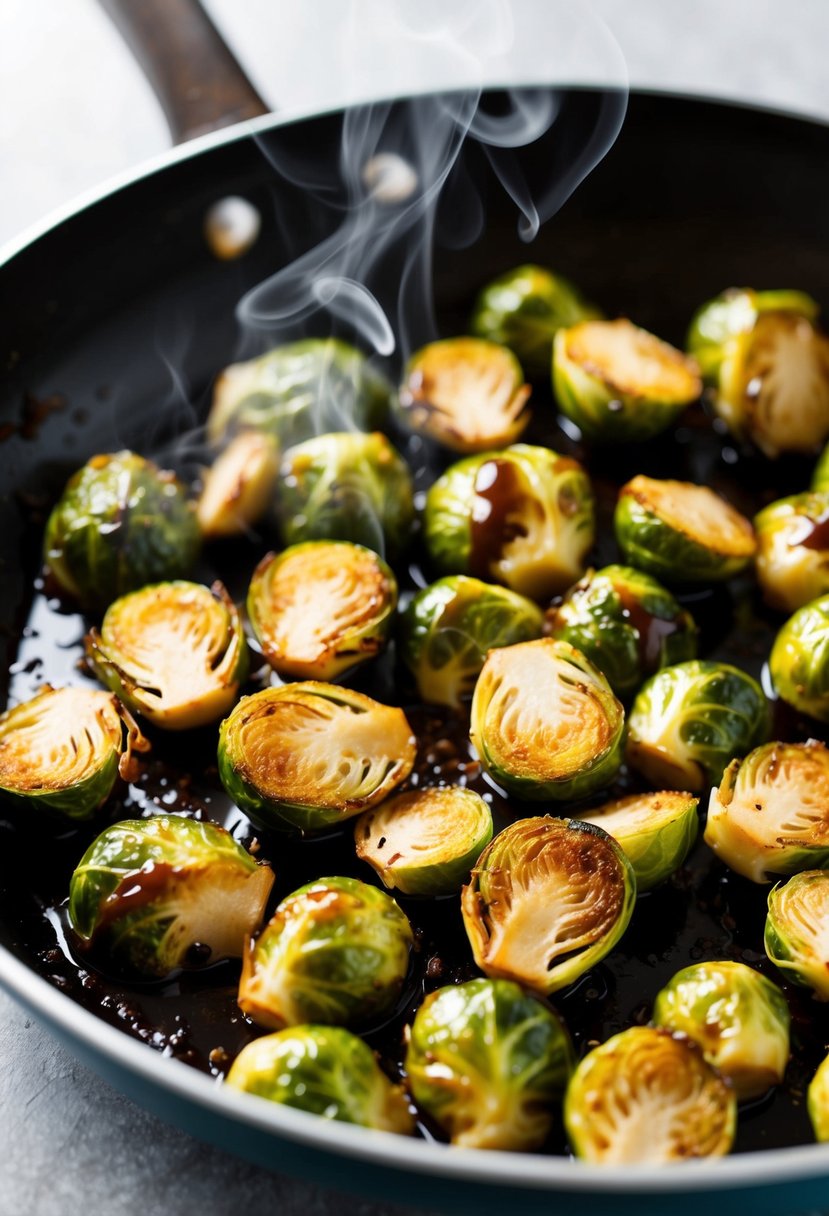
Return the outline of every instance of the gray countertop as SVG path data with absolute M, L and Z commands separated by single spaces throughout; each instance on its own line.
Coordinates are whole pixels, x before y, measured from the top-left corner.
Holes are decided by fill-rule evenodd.
M 324 1192 L 313 1185 L 242 1163 L 143 1112 L 84 1068 L 6 995 L 0 993 L 0 1215 L 69 1216 L 82 1212 L 167 1214 L 275 1211 L 287 1216 L 391 1216 L 402 1209 Z M 169 146 L 160 111 L 140 72 L 93 0 L 3 0 L 4 36 L 0 43 L 0 179 L 0 241 L 9 238 L 73 196 Z M 829 45 L 829 4 L 824 0 L 597 0 L 583 7 L 607 24 L 584 65 L 581 78 L 621 80 L 627 69 L 632 85 L 666 88 L 770 104 L 829 119 L 825 48 Z M 368 16 L 376 38 L 405 39 L 404 21 L 380 30 L 393 6 L 366 0 L 347 6 L 340 0 L 289 0 L 278 7 L 269 0 L 209 0 L 208 8 L 266 99 L 289 111 L 387 92 L 379 55 L 367 60 L 354 22 Z M 553 46 L 565 15 L 579 5 L 514 0 L 524 16 L 530 10 Z M 456 66 L 425 64 L 406 55 L 410 81 L 451 79 Z M 552 51 L 550 78 L 573 79 L 579 76 L 579 46 L 572 43 L 567 60 Z M 418 12 L 428 11 L 431 3 L 419 0 Z

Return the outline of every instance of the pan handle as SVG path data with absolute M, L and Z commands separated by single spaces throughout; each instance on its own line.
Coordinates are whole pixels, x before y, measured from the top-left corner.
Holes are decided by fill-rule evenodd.
M 198 135 L 270 112 L 269 108 L 256 91 L 198 0 L 98 0 L 116 26 L 142 68 L 162 107 L 174 143 L 181 143 Z

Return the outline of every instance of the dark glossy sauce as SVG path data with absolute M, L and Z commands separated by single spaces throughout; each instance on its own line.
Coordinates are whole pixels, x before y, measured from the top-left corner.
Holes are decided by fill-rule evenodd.
M 630 594 L 626 586 L 622 584 L 614 584 L 614 589 L 619 599 L 626 619 L 637 634 L 637 642 L 642 668 L 646 672 L 652 672 L 658 669 L 665 641 L 684 626 L 675 619 L 662 619 L 648 612 L 639 598 Z
M 829 549 L 829 511 L 816 518 L 804 516 L 798 521 L 798 527 L 793 530 L 788 542 L 790 546 L 801 546 L 808 549 L 823 551 Z
M 479 469 L 474 484 L 475 497 L 470 526 L 470 574 L 484 580 L 491 579 L 493 570 L 510 544 L 528 534 L 520 516 L 525 509 L 526 491 L 519 471 L 511 461 L 492 459 L 483 463 Z
M 138 983 L 109 972 L 105 961 L 78 949 L 67 926 L 65 904 L 71 873 L 89 843 L 107 822 L 166 811 L 215 820 L 273 864 L 276 880 L 269 909 L 303 882 L 325 875 L 346 874 L 377 883 L 373 870 L 356 860 L 350 824 L 319 839 L 292 839 L 256 831 L 223 792 L 215 764 L 217 729 L 169 735 L 149 729 L 154 751 L 140 760 L 140 777 L 110 802 L 98 822 L 69 831 L 0 818 L 0 916 L 18 953 L 55 987 L 125 1033 L 216 1077 L 225 1074 L 237 1052 L 260 1032 L 237 1008 L 238 961 L 185 970 L 161 983 Z M 579 1054 L 628 1026 L 648 1022 L 654 996 L 680 967 L 704 959 L 740 959 L 782 985 L 792 1009 L 792 1059 L 782 1086 L 740 1110 L 737 1151 L 812 1142 L 804 1091 L 829 1042 L 829 1014 L 803 990 L 786 983 L 765 958 L 762 941 L 768 891 L 727 871 L 700 840 L 684 867 L 661 887 L 639 899 L 628 931 L 610 956 L 551 1002 L 566 1020 Z M 769 464 L 750 455 L 736 457 L 698 408 L 685 415 L 673 438 L 623 449 L 586 452 L 553 425 L 536 426 L 526 438 L 583 460 L 593 476 L 599 512 L 598 543 L 590 562 L 597 567 L 619 560 L 610 524 L 617 487 L 636 472 L 690 479 L 712 486 L 749 514 L 764 502 L 808 484 L 807 462 Z M 497 830 L 517 816 L 549 812 L 567 814 L 574 804 L 527 803 L 505 798 L 483 773 L 469 748 L 466 719 L 416 704 L 412 682 L 395 661 L 394 647 L 357 673 L 348 683 L 384 701 L 405 706 L 419 741 L 417 764 L 406 786 L 459 782 L 479 791 L 492 805 Z M 404 1028 L 427 991 L 476 976 L 456 897 L 432 900 L 398 897 L 416 932 L 410 972 L 393 1016 L 364 1030 L 392 1077 L 403 1074 Z M 759 677 L 780 619 L 762 608 L 749 578 L 679 596 L 700 626 L 700 655 L 733 662 Z M 81 667 L 84 621 L 37 593 L 12 666 L 12 702 L 28 699 L 41 683 L 93 683 Z M 236 599 L 243 598 L 252 570 L 273 541 L 265 536 L 259 545 L 238 542 L 216 546 L 198 577 L 208 583 L 219 573 Z M 782 739 L 825 738 L 826 730 L 777 704 L 775 736 Z M 505 516 L 514 490 L 496 461 L 495 478 L 482 487 L 495 512 Z M 427 468 L 417 445 L 410 452 L 420 490 L 440 471 L 436 463 Z M 640 788 L 625 771 L 616 783 L 591 800 L 594 804 Z M 545 1148 L 558 1154 L 568 1151 L 558 1124 Z M 407 587 L 428 581 L 414 553 Z M 552 417 L 552 404 L 535 394 L 538 417 Z M 260 686 L 270 678 L 261 667 L 245 692 Z M 421 1121 L 420 1134 L 431 1138 L 435 1130 Z

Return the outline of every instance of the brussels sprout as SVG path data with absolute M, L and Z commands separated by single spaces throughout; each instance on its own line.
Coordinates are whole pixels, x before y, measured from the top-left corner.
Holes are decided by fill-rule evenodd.
M 756 572 L 765 600 L 771 607 L 790 613 L 829 591 L 829 491 L 802 493 L 776 501 L 759 512 L 754 521 L 758 544 Z
M 269 866 L 257 863 L 225 829 L 214 824 L 164 814 L 150 819 L 125 820 L 107 827 L 89 847 L 71 877 L 68 919 L 83 945 L 100 944 L 113 962 L 148 977 L 162 977 L 179 967 L 241 956 L 248 938 L 260 922 L 275 877 Z
M 270 436 L 254 431 L 245 431 L 236 435 L 204 474 L 202 492 L 197 505 L 197 516 L 202 535 L 209 538 L 243 535 L 265 515 L 274 493 L 279 466 L 276 445 Z
M 686 1035 L 700 1047 L 707 1062 L 731 1083 L 739 1100 L 754 1099 L 782 1081 L 790 1053 L 789 1042 L 790 1013 L 785 998 L 778 986 L 745 964 L 731 961 L 707 961 L 680 970 L 657 995 L 654 1006 L 653 1020 L 656 1025 L 671 1032 Z
M 471 790 L 456 786 L 426 788 L 399 795 L 364 813 L 355 823 L 355 842 L 358 857 L 372 866 L 387 888 L 395 888 L 406 894 L 438 896 L 457 892 L 492 836 L 493 828 L 491 811 L 482 797 Z
M 543 619 L 540 609 L 531 601 L 505 588 L 491 585 L 471 577 L 455 576 L 441 579 L 417 593 L 401 617 L 401 656 L 415 677 L 420 696 L 427 702 L 458 707 L 473 694 L 474 685 L 489 650 L 537 638 L 542 634 Z
M 723 581 L 738 573 L 751 563 L 757 548 L 753 527 L 747 519 L 707 487 L 673 480 L 657 480 L 639 474 L 621 488 L 614 517 L 615 536 L 627 561 L 670 584 Z
M 115 598 L 153 582 L 186 576 L 195 562 L 201 540 L 194 506 L 187 500 L 184 488 L 173 473 L 159 470 L 154 464 L 127 450 L 116 454 L 95 456 L 71 477 L 47 523 L 44 542 L 44 560 L 52 578 L 64 592 L 86 610 L 106 608 Z
M 257 826 L 270 829 L 313 831 L 336 824 L 379 803 L 407 778 L 414 765 L 416 742 L 403 711 L 382 704 L 361 693 L 330 684 L 310 681 L 262 690 L 241 700 L 221 725 L 218 752 L 219 775 L 229 795 Z
M 824 448 L 816 464 L 811 481 L 811 490 L 816 492 L 829 491 L 829 442 Z
M 253 631 L 268 662 L 281 676 L 330 680 L 379 654 L 392 627 L 397 600 L 397 582 L 387 563 L 373 551 L 349 542 L 314 541 L 292 546 L 280 554 L 269 553 L 257 566 L 248 590 L 247 609 Z
M 232 1088 L 328 1119 L 406 1135 L 414 1132 L 414 1122 L 403 1090 L 390 1082 L 379 1066 L 373 1052 L 361 1039 L 341 1027 L 305 1025 L 286 1029 L 261 1037 L 246 1045 L 234 1061 L 225 1082 Z
M 555 394 L 562 413 L 577 425 L 587 438 L 608 442 L 629 442 L 649 439 L 665 430 L 687 406 L 698 399 L 703 389 L 696 363 L 671 346 L 625 319 L 612 321 L 591 320 L 558 331 L 554 340 L 552 365 Z
M 829 723 L 829 593 L 801 607 L 786 621 L 777 634 L 769 658 L 769 670 L 775 688 L 780 697 L 799 711 L 823 722 Z
M 731 1149 L 736 1131 L 736 1099 L 731 1089 L 691 1043 L 659 1029 L 635 1026 L 612 1037 L 587 1055 L 579 1064 L 566 1091 L 564 1110 L 565 1125 L 575 1155 L 593 1164 L 612 1165 L 645 1164 L 668 1164 L 695 1158 L 725 1155 Z
M 767 956 L 788 978 L 798 984 L 811 988 L 818 1001 L 829 1001 L 829 939 L 826 934 L 829 921 L 829 874 L 824 870 L 807 870 L 796 874 L 783 884 L 776 885 L 769 894 L 764 943 Z
M 71 820 L 87 820 L 107 800 L 119 775 L 127 781 L 136 777 L 132 751 L 146 752 L 150 747 L 131 718 L 115 697 L 105 692 L 72 687 L 56 689 L 46 683 L 34 697 L 0 715 L 0 795 L 23 809 L 47 808 Z
M 464 923 L 477 965 L 487 975 L 512 979 L 545 995 L 567 986 L 605 957 L 620 939 L 630 921 L 636 897 L 636 878 L 631 864 L 618 843 L 594 824 L 545 816 L 518 820 L 498 834 L 475 864 L 469 884 L 463 888 L 461 903 Z
M 760 685 L 751 676 L 731 665 L 712 661 L 693 660 L 663 669 L 647 681 L 635 698 L 629 715 L 626 754 L 627 762 L 657 788 L 671 787 L 699 791 L 719 778 L 724 768 L 734 757 L 744 755 L 769 737 L 770 711 Z
M 214 444 L 238 431 L 255 430 L 272 438 L 281 450 L 327 431 L 374 430 L 384 424 L 392 395 L 390 383 L 371 366 L 360 351 L 342 340 L 330 339 L 305 339 L 277 347 L 255 359 L 227 367 L 217 379 L 207 429 L 209 438 Z
M 537 1149 L 547 1136 L 573 1067 L 573 1052 L 568 1033 L 555 1014 L 508 980 L 477 979 L 430 993 L 417 1011 L 411 1027 L 405 1063 L 410 1089 L 417 1105 L 447 1133 L 452 1143 L 463 1147 L 511 1150 Z
M 408 919 L 390 895 L 351 877 L 329 877 L 308 883 L 285 898 L 257 939 L 251 942 L 244 956 L 238 1004 L 256 1023 L 272 1029 L 309 1022 L 352 1025 L 390 1013 L 400 993 L 407 971 L 413 935 Z
M 586 320 L 600 318 L 600 312 L 585 301 L 574 285 L 562 276 L 536 265 L 524 265 L 503 274 L 484 287 L 477 299 L 471 321 L 471 332 L 478 337 L 502 344 L 512 350 L 528 374 L 549 376 L 553 340 L 559 329 Z
M 706 379 L 713 387 L 713 406 L 735 436 L 749 438 L 768 456 L 774 458 L 786 451 L 815 452 L 829 435 L 829 342 L 813 324 L 819 310 L 814 300 L 802 292 L 784 290 L 765 292 L 731 289 L 704 306 L 693 320 L 687 345 L 698 359 Z
M 743 760 L 735 759 L 725 768 L 719 787 L 712 790 L 704 839 L 714 852 L 732 869 L 757 883 L 768 883 L 773 875 L 788 875 L 804 869 L 829 866 L 829 750 L 820 742 L 812 740 L 806 743 L 771 742 L 755 749 Z
M 696 627 L 692 616 L 678 604 L 673 595 L 647 574 L 628 566 L 612 565 L 597 571 L 589 570 L 581 581 L 569 590 L 561 603 L 552 605 L 546 615 L 547 631 L 551 636 L 568 642 L 583 652 L 604 674 L 617 696 L 625 697 L 635 692 L 647 677 L 663 667 L 696 657 Z
M 816 1071 L 809 1086 L 807 1101 L 809 1114 L 816 1139 L 820 1142 L 829 1142 L 829 1056 L 827 1056 L 820 1065 Z
M 412 479 L 406 464 L 382 434 L 332 433 L 322 435 L 290 449 L 286 454 L 282 466 L 278 506 L 284 540 L 288 545 L 319 539 L 342 540 L 361 544 L 380 553 L 399 554 L 405 547 L 414 514 Z
M 698 830 L 697 798 L 682 792 L 663 791 L 656 793 L 636 794 L 598 806 L 578 815 L 579 819 L 599 826 L 617 841 L 630 861 L 636 876 L 637 891 L 641 893 L 650 890 L 672 874 L 682 865 L 696 838 Z
M 604 677 L 581 652 L 561 640 L 542 639 L 490 651 L 476 686 L 472 702 L 470 736 L 485 769 L 510 792 L 523 798 L 565 800 L 586 795 L 612 781 L 621 763 L 624 713 Z
M 515 445 L 507 449 L 469 458 L 452 465 L 434 484 L 427 494 L 424 518 L 424 539 L 430 557 L 442 574 L 470 574 L 485 580 L 497 581 L 528 597 L 542 601 L 570 586 L 584 571 L 585 558 L 595 538 L 594 502 L 589 479 L 580 463 L 539 446 Z
M 220 581 L 211 588 L 189 582 L 178 581 L 148 586 L 116 600 L 107 610 L 100 631 L 93 628 L 85 640 L 87 658 L 97 677 L 133 710 L 167 731 L 193 728 L 218 720 L 233 706 L 248 669 L 248 652 L 238 611 Z
M 495 343 L 477 338 L 460 337 L 431 343 L 417 351 L 408 361 L 399 393 L 399 411 L 404 422 L 410 429 L 460 453 L 484 452 L 496 446 L 511 443 L 519 437 L 530 420 L 530 413 L 525 407 L 531 391 L 524 382 L 520 363 L 509 350 Z

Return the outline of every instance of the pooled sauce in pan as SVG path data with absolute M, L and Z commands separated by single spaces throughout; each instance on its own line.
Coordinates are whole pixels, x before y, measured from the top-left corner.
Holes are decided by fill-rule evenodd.
M 216 768 L 217 727 L 167 735 L 147 726 L 153 753 L 141 759 L 141 777 L 111 800 L 96 820 L 48 838 L 49 829 L 0 808 L 0 855 L 6 879 L 0 891 L 0 913 L 21 956 L 60 991 L 131 1036 L 214 1077 L 224 1075 L 241 1047 L 262 1032 L 241 1013 L 236 1003 L 239 961 L 186 970 L 161 982 L 139 982 L 114 975 L 101 958 L 78 950 L 67 924 L 66 905 L 70 875 L 87 846 L 108 822 L 166 811 L 217 821 L 274 866 L 276 880 L 269 909 L 303 883 L 324 874 L 352 875 L 376 884 L 374 872 L 355 858 L 352 821 L 320 838 L 296 839 L 255 830 L 224 793 Z M 728 871 L 700 840 L 683 868 L 661 887 L 639 898 L 629 929 L 608 957 L 551 1001 L 567 1022 L 579 1055 L 627 1026 L 648 1022 L 655 993 L 684 965 L 706 959 L 738 959 L 758 969 L 783 987 L 792 1011 L 792 1056 L 783 1085 L 740 1109 L 735 1152 L 810 1142 L 813 1138 L 805 1103 L 807 1084 L 829 1045 L 827 1012 L 809 993 L 786 982 L 766 959 L 762 942 L 768 891 Z M 749 514 L 763 505 L 750 487 L 763 485 L 764 500 L 792 492 L 808 484 L 808 462 L 766 464 L 760 478 L 756 456 L 723 459 L 722 441 L 699 410 L 688 414 L 671 438 L 586 454 L 556 428 L 535 426 L 526 439 L 585 460 L 597 494 L 599 541 L 590 563 L 598 567 L 620 559 L 613 541 L 611 520 L 617 487 L 637 471 L 707 483 Z M 465 784 L 481 793 L 492 806 L 497 831 L 518 815 L 568 814 L 574 804 L 522 803 L 507 798 L 485 776 L 470 749 L 465 718 L 416 703 L 410 678 L 396 666 L 393 647 L 347 682 L 385 702 L 403 704 L 420 743 L 415 769 L 403 789 L 442 782 Z M 463 927 L 458 898 L 420 899 L 392 892 L 414 925 L 415 943 L 409 974 L 395 1012 L 381 1024 L 367 1026 L 363 1034 L 393 1078 L 402 1074 L 404 1028 L 427 991 L 477 975 Z M 729 661 L 759 676 L 781 618 L 763 609 L 754 584 L 745 578 L 724 587 L 695 589 L 679 597 L 700 627 L 700 656 Z M 11 702 L 28 699 L 45 679 L 54 684 L 94 682 L 82 669 L 83 618 L 61 608 L 38 589 L 11 673 Z M 238 600 L 269 541 L 255 545 L 237 541 L 208 550 L 210 565 L 195 575 L 208 584 L 218 573 Z M 777 703 L 774 738 L 825 737 L 826 731 Z M 589 800 L 593 805 L 642 787 L 625 771 L 616 783 Z M 560 1121 L 544 1151 L 568 1152 Z M 429 581 L 415 554 L 409 587 Z M 415 469 L 419 491 L 427 487 L 439 470 Z M 552 417 L 552 405 L 536 392 L 536 417 Z M 271 676 L 263 665 L 244 692 L 263 685 Z M 435 1130 L 420 1122 L 420 1134 L 432 1138 Z

